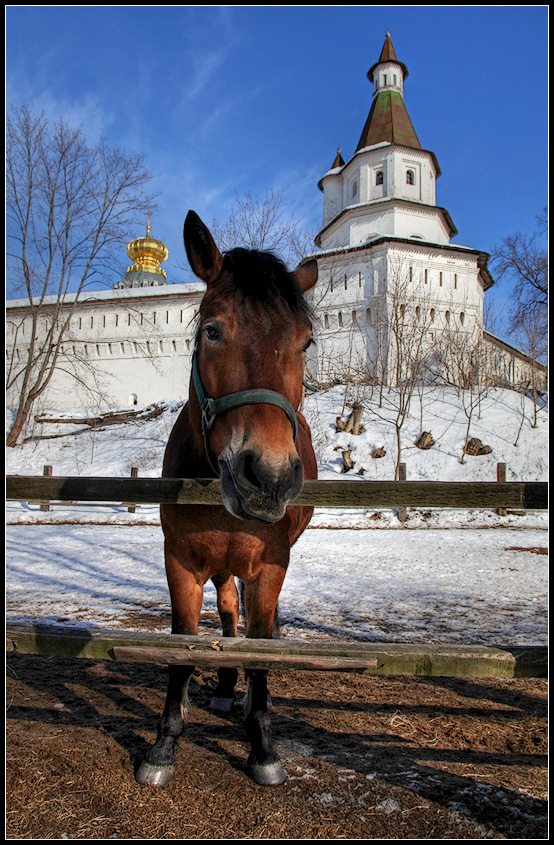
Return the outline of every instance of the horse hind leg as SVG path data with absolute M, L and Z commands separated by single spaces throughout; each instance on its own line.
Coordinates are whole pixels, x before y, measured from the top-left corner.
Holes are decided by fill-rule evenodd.
M 222 626 L 223 637 L 236 637 L 239 614 L 239 597 L 233 576 L 228 572 L 218 574 L 211 579 L 217 590 L 217 604 Z M 232 708 L 235 698 L 235 688 L 238 678 L 238 672 L 237 668 L 219 667 L 218 672 L 218 683 L 211 699 L 211 709 L 218 712 L 229 712 Z

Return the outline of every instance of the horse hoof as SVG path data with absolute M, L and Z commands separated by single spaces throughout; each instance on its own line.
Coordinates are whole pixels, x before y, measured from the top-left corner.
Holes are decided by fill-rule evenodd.
M 266 765 L 258 764 L 254 764 L 250 767 L 253 780 L 258 784 L 266 786 L 274 786 L 283 784 L 287 779 L 287 775 L 279 760 Z
M 211 700 L 211 710 L 218 712 L 230 712 L 233 706 L 234 702 L 234 698 L 226 698 L 213 696 Z
M 147 785 L 160 786 L 166 786 L 171 780 L 175 771 L 175 766 L 156 766 L 143 759 L 135 774 L 135 778 L 138 783 Z

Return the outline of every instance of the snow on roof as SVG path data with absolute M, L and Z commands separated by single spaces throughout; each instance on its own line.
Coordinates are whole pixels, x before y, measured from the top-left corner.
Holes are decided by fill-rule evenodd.
M 89 291 L 83 292 L 78 296 L 79 302 L 88 303 L 129 300 L 139 298 L 178 296 L 204 293 L 206 288 L 205 284 L 201 282 L 190 282 L 192 283 L 172 284 L 138 288 L 127 288 Z M 29 306 L 29 298 L 6 300 L 6 308 L 20 308 Z M 45 296 L 44 305 L 57 304 L 58 296 Z M 64 302 L 68 304 L 76 301 L 77 294 L 71 293 L 64 296 Z

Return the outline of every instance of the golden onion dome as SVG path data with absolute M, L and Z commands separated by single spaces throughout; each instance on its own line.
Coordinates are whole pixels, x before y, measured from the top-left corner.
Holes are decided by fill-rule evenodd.
M 166 276 L 165 271 L 158 266 L 168 258 L 168 250 L 164 243 L 150 236 L 150 216 L 147 224 L 146 237 L 133 239 L 127 246 L 127 253 L 130 259 L 134 262 L 132 266 L 127 269 L 127 272 L 139 271 L 162 274 Z

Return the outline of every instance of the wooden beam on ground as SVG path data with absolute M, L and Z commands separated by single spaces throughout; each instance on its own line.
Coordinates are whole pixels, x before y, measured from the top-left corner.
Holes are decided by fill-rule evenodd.
M 313 641 L 236 638 L 198 637 L 147 632 L 116 631 L 100 629 L 8 623 L 6 629 L 6 647 L 9 652 L 67 657 L 163 664 L 182 664 L 213 668 L 223 666 L 242 668 L 353 671 L 371 674 L 464 677 L 547 677 L 547 648 L 542 646 L 511 647 L 481 646 L 386 643 L 345 643 L 338 641 Z
M 444 508 L 481 508 L 548 509 L 548 482 L 496 482 L 374 481 L 332 480 L 318 481 L 306 480 L 301 495 L 293 503 L 298 506 L 309 505 L 320 507 L 363 508 L 429 507 Z M 222 505 L 219 479 L 69 477 L 15 476 L 6 477 L 6 499 L 21 501 L 63 501 L 128 502 L 139 504 L 187 504 Z

